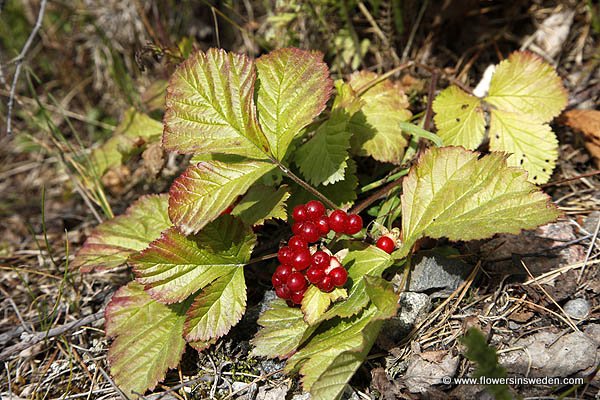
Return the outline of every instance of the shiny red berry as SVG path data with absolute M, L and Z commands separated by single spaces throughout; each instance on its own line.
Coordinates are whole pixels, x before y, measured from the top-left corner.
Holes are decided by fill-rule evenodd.
M 300 236 L 293 236 L 289 239 L 288 244 L 289 248 L 290 248 L 295 251 L 295 250 L 300 249 L 306 249 L 307 247 L 307 243 L 305 239 L 304 239 Z
M 307 287 L 306 279 L 305 278 L 303 274 L 299 272 L 293 272 L 288 278 L 286 284 L 288 288 L 290 291 L 295 292 L 301 291 Z
M 284 246 L 279 249 L 277 257 L 280 263 L 283 264 L 290 264 L 293 256 L 293 251 L 290 247 L 286 246 Z
M 287 288 L 286 284 L 275 288 L 276 295 L 280 298 L 287 300 L 289 300 L 291 295 L 291 291 Z
M 331 256 L 325 252 L 320 250 L 315 252 L 312 256 L 312 261 L 313 265 L 318 266 L 316 267 L 324 268 L 328 266 L 330 262 L 331 258 Z
M 303 223 L 301 222 L 295 222 L 292 226 L 292 231 L 294 235 L 300 235 Z
M 310 253 L 308 249 L 298 249 L 294 251 L 294 255 L 291 263 L 292 267 L 299 271 L 303 270 L 309 267 L 312 261 Z
M 352 215 L 349 215 L 346 223 L 346 227 L 344 233 L 348 234 L 349 235 L 353 235 L 357 233 L 361 230 L 363 226 L 363 222 L 361 217 L 359 215 L 355 214 L 350 214 Z
M 291 293 L 290 300 L 295 304 L 301 304 L 306 291 L 305 289 L 303 290 Z
M 314 220 L 315 220 L 320 217 L 323 216 L 326 210 L 324 204 L 319 201 L 315 200 L 312 200 L 305 204 L 306 211 L 309 219 Z
M 273 287 L 277 288 L 278 287 L 284 284 L 284 280 L 281 279 L 281 277 L 275 274 L 273 274 L 271 279 Z
M 328 234 L 330 230 L 330 229 L 327 216 L 322 216 L 316 220 L 315 219 L 315 223 L 321 235 L 323 236 Z
M 329 276 L 333 282 L 334 286 L 339 287 L 344 286 L 347 280 L 348 274 L 346 270 L 342 267 L 338 267 L 333 269 L 329 272 Z
M 302 224 L 300 235 L 303 239 L 310 243 L 312 242 L 316 242 L 320 237 L 320 233 L 317 227 L 313 222 L 308 221 L 303 223 Z
M 318 282 L 317 286 L 321 291 L 325 292 L 329 292 L 333 290 L 334 286 L 334 284 L 330 276 L 326 276 L 322 278 L 320 282 Z
M 303 205 L 299 205 L 293 208 L 292 217 L 296 222 L 301 222 L 305 221 L 308 217 L 306 207 Z
M 325 276 L 325 272 L 323 268 L 318 267 L 314 266 L 312 266 L 307 270 L 306 275 L 306 277 L 310 283 L 316 284 Z
M 291 265 L 279 265 L 276 269 L 273 275 L 273 276 L 277 276 L 283 283 L 285 283 L 290 274 L 294 271 Z M 274 286 L 276 286 L 275 283 Z
M 338 233 L 342 233 L 346 230 L 346 226 L 348 217 L 345 211 L 339 210 L 334 210 L 330 215 L 328 220 L 329 226 L 333 230 Z
M 377 247 L 382 250 L 389 254 L 392 253 L 395 247 L 395 243 L 394 242 L 390 237 L 386 236 L 382 236 L 377 240 L 376 245 Z

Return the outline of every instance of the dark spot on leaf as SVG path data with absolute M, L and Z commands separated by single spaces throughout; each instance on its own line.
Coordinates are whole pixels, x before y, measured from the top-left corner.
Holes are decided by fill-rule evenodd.
M 548 163 L 551 161 L 548 159 L 546 159 L 545 162 Z
M 520 161 L 520 165 L 523 165 L 524 161 L 524 159 L 521 159 Z
M 534 176 L 533 179 L 534 181 L 537 180 L 537 176 Z
M 543 168 L 542 171 L 545 172 L 547 171 L 546 168 Z
M 466 110 L 464 109 L 468 108 L 468 104 L 464 104 L 462 105 L 461 106 L 461 110 Z
M 496 139 L 499 139 L 501 137 L 497 134 L 495 135 Z
M 460 122 L 460 118 L 456 118 L 456 122 Z

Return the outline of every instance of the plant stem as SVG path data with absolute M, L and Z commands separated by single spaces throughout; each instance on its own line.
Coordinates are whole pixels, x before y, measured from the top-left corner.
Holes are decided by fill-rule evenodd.
M 338 209 L 338 206 L 315 188 L 305 181 L 296 175 L 288 168 L 275 158 L 271 158 L 272 162 L 279 167 L 279 169 L 291 179 L 310 193 L 321 200 L 326 206 L 332 209 Z
M 366 185 L 362 188 L 360 192 L 361 194 L 379 187 L 383 185 L 396 180 L 408 174 L 410 168 L 405 168 L 391 175 L 385 177 L 379 180 Z
M 273 254 L 269 254 L 262 256 L 256 257 L 249 260 L 246 264 L 247 265 L 267 260 L 274 258 L 276 258 L 278 254 L 276 253 L 271 253 Z
M 349 212 L 357 214 L 364 210 L 373 203 L 386 195 L 393 189 L 401 184 L 403 181 L 402 179 L 398 179 L 385 186 L 381 189 L 373 194 L 351 209 Z
M 399 125 L 402 130 L 410 134 L 419 138 L 424 138 L 432 141 L 435 145 L 439 147 L 443 146 L 443 142 L 439 136 L 411 123 L 403 121 L 399 121 Z

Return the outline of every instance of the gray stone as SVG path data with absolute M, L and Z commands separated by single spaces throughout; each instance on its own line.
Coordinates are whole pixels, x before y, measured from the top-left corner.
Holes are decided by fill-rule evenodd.
M 291 400 L 311 400 L 311 395 L 308 393 L 304 393 L 302 394 L 297 394 L 292 397 Z
M 590 311 L 590 305 L 587 300 L 581 298 L 570 300 L 563 306 L 564 311 L 572 318 L 577 319 L 584 319 L 589 315 Z
M 597 226 L 600 219 L 600 211 L 592 211 L 586 218 L 584 222 L 583 227 L 589 234 L 593 234 L 595 231 Z
M 288 391 L 288 388 L 285 386 L 280 386 L 270 389 L 266 389 L 262 385 L 258 390 L 257 397 L 256 395 L 256 400 L 278 400 L 285 399 Z
M 516 375 L 536 377 L 548 376 L 553 377 L 563 377 L 573 375 L 598 364 L 597 355 L 598 343 L 590 336 L 582 332 L 575 332 L 567 334 L 561 337 L 557 334 L 543 331 L 518 340 L 510 346 L 515 350 L 499 354 L 499 362 L 508 370 L 509 374 Z
M 399 309 L 397 315 L 390 319 L 386 320 L 382 333 L 386 335 L 391 340 L 395 342 L 400 340 L 408 334 L 416 324 L 425 319 L 431 307 L 431 301 L 428 295 L 422 293 L 404 292 L 400 295 L 399 302 Z
M 430 255 L 423 255 L 415 264 L 410 278 L 409 291 L 414 292 L 426 292 L 433 297 L 447 297 L 458 288 L 468 275 L 472 268 L 468 265 L 458 260 L 450 259 L 440 255 L 434 254 Z
M 459 362 L 459 356 L 453 356 L 449 353 L 445 354 L 439 361 L 424 357 L 426 353 L 421 354 L 413 354 L 410 359 L 408 367 L 402 379 L 408 390 L 413 393 L 424 393 L 428 391 L 431 386 L 443 384 L 443 377 L 453 377 L 456 373 Z

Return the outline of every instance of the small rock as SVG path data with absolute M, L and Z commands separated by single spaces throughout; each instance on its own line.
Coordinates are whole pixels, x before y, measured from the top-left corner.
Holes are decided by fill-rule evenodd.
M 291 400 L 311 400 L 311 395 L 308 393 L 304 393 L 302 394 L 297 394 L 292 397 Z
M 464 281 L 472 268 L 468 265 L 458 260 L 452 259 L 436 254 L 424 255 L 416 262 L 410 279 L 409 290 L 412 292 L 428 292 L 433 297 L 447 297 L 459 287 Z
M 435 360 L 437 356 L 432 358 L 427 357 L 427 353 L 420 354 L 413 354 L 410 359 L 408 367 L 402 379 L 408 390 L 412 393 L 425 393 L 434 385 L 443 384 L 442 378 L 446 377 L 454 377 L 459 363 L 459 357 L 448 353 L 439 361 Z M 435 361 L 427 360 L 429 358 Z
M 582 332 L 574 332 L 561 337 L 557 334 L 543 331 L 518 340 L 510 346 L 516 350 L 500 354 L 499 361 L 508 371 L 510 375 L 516 375 L 536 377 L 550 376 L 555 377 L 563 377 L 572 375 L 596 365 L 598 343 L 590 336 Z
M 266 311 L 270 307 L 270 303 L 277 298 L 276 294 L 274 290 L 270 290 L 266 291 L 263 297 L 261 304 L 260 314 L 261 314 Z
M 427 315 L 431 307 L 431 301 L 428 295 L 423 293 L 404 292 L 400 295 L 399 302 L 399 309 L 396 316 L 386 321 L 382 332 L 391 340 L 395 342 L 406 336 L 416 324 L 420 323 Z
M 276 400 L 285 399 L 288 391 L 288 388 L 284 386 L 279 386 L 275 388 L 267 390 L 264 386 L 261 386 L 258 391 L 256 398 L 256 400 Z
M 585 319 L 589 315 L 590 311 L 590 306 L 587 300 L 581 298 L 570 300 L 563 306 L 564 311 L 572 318 L 577 319 Z
M 283 370 L 285 365 L 285 361 L 281 361 L 274 359 L 266 359 L 260 361 L 260 367 L 264 373 L 270 376 L 274 379 L 278 379 L 282 376 L 282 372 L 276 373 L 274 372 Z
M 553 58 L 559 54 L 564 48 L 563 44 L 568 37 L 575 13 L 575 11 L 573 10 L 566 9 L 560 12 L 554 12 L 541 23 L 534 35 L 535 42 L 548 57 Z
M 600 211 L 592 211 L 587 217 L 584 221 L 583 225 L 583 229 L 589 234 L 593 234 L 595 231 L 597 226 L 600 219 Z

